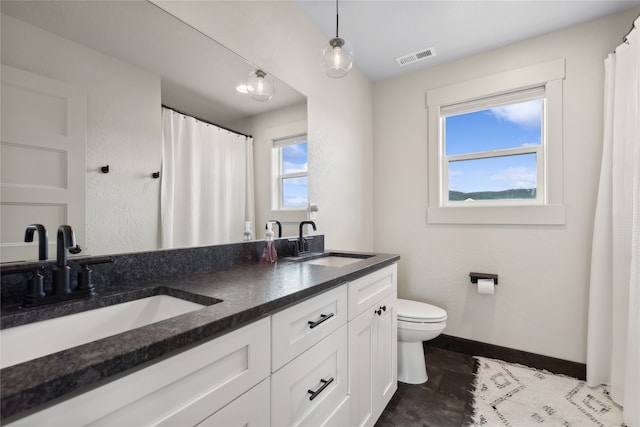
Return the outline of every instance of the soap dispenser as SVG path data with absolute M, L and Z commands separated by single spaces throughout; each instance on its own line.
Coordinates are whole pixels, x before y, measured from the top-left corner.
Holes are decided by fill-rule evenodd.
M 266 228 L 265 239 L 265 244 L 263 252 L 262 261 L 266 263 L 275 263 L 277 260 L 277 253 L 274 241 L 273 222 L 267 222 Z

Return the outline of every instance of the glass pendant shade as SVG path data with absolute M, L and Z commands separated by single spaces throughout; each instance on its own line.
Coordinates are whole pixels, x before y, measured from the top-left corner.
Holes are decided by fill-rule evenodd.
M 271 99 L 275 92 L 275 85 L 274 80 L 272 77 L 261 70 L 256 70 L 249 75 L 247 82 L 247 90 L 251 98 L 257 101 L 265 102 Z
M 323 67 L 327 76 L 334 78 L 341 78 L 347 75 L 353 66 L 354 52 L 350 43 L 342 38 L 337 37 L 332 39 L 331 39 L 322 52 L 323 58 Z

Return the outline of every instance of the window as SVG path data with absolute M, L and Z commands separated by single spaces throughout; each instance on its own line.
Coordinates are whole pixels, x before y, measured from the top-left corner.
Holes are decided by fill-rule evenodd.
M 432 90 L 427 93 L 427 106 L 429 117 L 429 203 L 427 218 L 430 223 L 506 224 L 563 224 L 565 216 L 562 204 L 562 81 L 564 77 L 564 60 L 558 60 Z
M 442 163 L 443 177 L 441 188 L 444 206 L 478 204 L 519 204 L 523 205 L 542 204 L 545 199 L 544 167 L 546 136 L 544 131 L 545 101 L 544 86 L 509 94 L 441 107 L 441 142 L 443 149 Z
M 273 210 L 297 210 L 306 209 L 308 205 L 308 171 L 307 148 L 307 140 L 306 135 L 297 136 L 273 141 L 273 156 L 274 174 L 273 193 L 275 197 L 273 199 Z

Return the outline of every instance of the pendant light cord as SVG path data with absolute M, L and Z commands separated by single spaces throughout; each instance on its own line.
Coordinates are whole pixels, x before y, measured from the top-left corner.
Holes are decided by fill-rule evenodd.
M 338 32 L 339 24 L 339 17 L 338 4 L 338 0 L 336 0 L 336 38 L 339 38 L 339 30 Z

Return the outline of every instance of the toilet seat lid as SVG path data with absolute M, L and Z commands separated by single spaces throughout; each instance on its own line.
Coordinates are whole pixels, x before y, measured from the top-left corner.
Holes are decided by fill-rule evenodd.
M 422 302 L 402 299 L 397 299 L 397 319 L 404 321 L 422 323 L 430 323 L 441 322 L 447 319 L 447 314 L 445 310 L 439 307 Z

